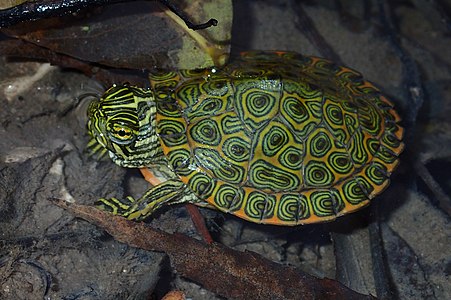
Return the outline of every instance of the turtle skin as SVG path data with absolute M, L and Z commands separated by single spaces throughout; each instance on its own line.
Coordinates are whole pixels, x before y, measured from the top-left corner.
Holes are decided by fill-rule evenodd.
M 126 151 L 103 135 L 103 142 L 94 131 L 101 127 L 93 112 L 90 118 L 98 126 L 90 126 L 91 135 L 110 152 L 110 156 L 121 165 L 135 167 L 165 165 L 170 171 L 168 184 L 155 187 L 137 201 L 130 197 L 125 201 L 102 199 L 102 207 L 132 219 L 143 219 L 162 206 L 173 203 L 190 202 L 203 206 L 208 206 L 252 222 L 279 225 L 294 225 L 329 221 L 364 207 L 387 187 L 390 175 L 399 162 L 398 156 L 403 149 L 403 128 L 399 125 L 400 119 L 391 102 L 357 72 L 324 59 L 290 52 L 246 52 L 222 69 L 183 70 L 174 72 L 155 72 L 150 75 L 150 91 L 132 87 L 118 86 L 107 91 L 103 98 L 105 105 L 125 115 L 127 108 L 122 94 L 133 95 L 135 102 L 147 103 L 146 114 L 138 105 L 135 109 L 133 126 L 126 126 L 138 140 L 143 140 L 142 126 L 152 128 L 147 135 L 155 137 L 153 143 L 130 143 Z M 131 121 L 131 117 L 123 115 L 121 125 Z

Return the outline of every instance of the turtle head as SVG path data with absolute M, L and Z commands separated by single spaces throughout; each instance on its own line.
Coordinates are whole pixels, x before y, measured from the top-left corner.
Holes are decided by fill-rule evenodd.
M 88 133 L 93 138 L 89 146 L 95 152 L 100 149 L 108 151 L 110 158 L 117 164 L 124 167 L 143 167 L 152 164 L 157 160 L 157 156 L 161 155 L 161 149 L 155 129 L 155 123 L 156 107 L 152 91 L 126 85 L 115 85 L 107 90 L 101 98 L 92 101 L 88 109 Z

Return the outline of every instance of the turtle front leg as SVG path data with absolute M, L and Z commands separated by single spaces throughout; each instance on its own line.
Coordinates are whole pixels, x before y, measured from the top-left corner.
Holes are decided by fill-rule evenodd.
M 196 202 L 197 198 L 185 185 L 183 182 L 177 179 L 171 179 L 149 189 L 141 198 L 135 200 L 133 197 L 129 196 L 122 200 L 115 198 L 107 199 L 103 198 L 98 200 L 95 204 L 97 208 L 122 216 L 130 220 L 134 220 L 138 221 L 143 220 L 149 216 L 160 207 L 173 204 L 191 202 Z

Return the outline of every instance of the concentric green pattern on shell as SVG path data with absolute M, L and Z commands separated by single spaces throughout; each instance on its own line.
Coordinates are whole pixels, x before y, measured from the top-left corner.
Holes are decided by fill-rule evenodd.
M 175 171 L 197 196 L 219 209 L 254 222 L 287 225 L 327 221 L 364 206 L 388 185 L 390 174 L 399 161 L 397 157 L 403 148 L 402 138 L 403 130 L 398 124 L 400 120 L 392 105 L 372 84 L 363 80 L 360 74 L 350 69 L 337 66 L 327 60 L 290 53 L 275 52 L 265 53 L 250 52 L 242 54 L 241 58 L 219 71 L 184 71 L 151 75 L 151 82 L 157 104 L 157 130 L 164 153 Z

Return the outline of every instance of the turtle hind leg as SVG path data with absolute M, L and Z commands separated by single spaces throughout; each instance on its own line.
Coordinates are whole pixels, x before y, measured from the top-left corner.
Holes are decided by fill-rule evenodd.
M 116 215 L 119 215 L 131 220 L 143 220 L 149 216 L 160 207 L 173 204 L 191 202 L 198 202 L 197 197 L 188 190 L 182 181 L 175 179 L 170 179 L 150 189 L 140 198 L 135 200 L 135 199 L 129 196 L 122 200 L 116 198 L 106 199 L 102 198 L 95 203 L 96 207 L 102 210 L 108 211 Z

